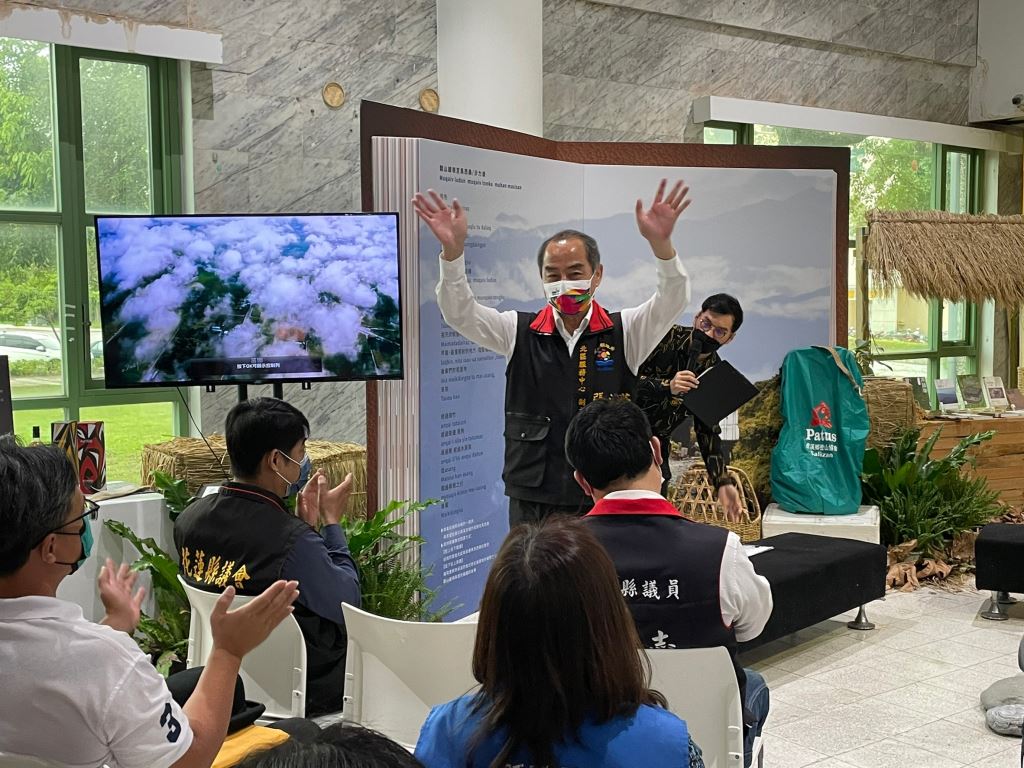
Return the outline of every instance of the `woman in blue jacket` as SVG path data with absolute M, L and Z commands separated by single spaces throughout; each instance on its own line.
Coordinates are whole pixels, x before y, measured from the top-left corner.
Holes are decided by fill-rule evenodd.
M 681 768 L 705 768 L 698 748 L 690 740 L 685 722 L 667 711 L 664 696 L 649 688 L 650 673 L 633 621 L 621 595 L 615 569 L 601 545 L 578 520 L 557 515 L 538 526 L 526 525 L 513 528 L 494 561 L 482 598 L 473 662 L 474 677 L 482 684 L 479 691 L 434 708 L 423 725 L 415 755 L 428 768 L 503 768 L 507 766 L 575 768 Z

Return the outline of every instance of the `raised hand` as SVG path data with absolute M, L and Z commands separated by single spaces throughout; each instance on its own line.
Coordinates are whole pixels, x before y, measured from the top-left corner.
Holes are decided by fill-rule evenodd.
M 141 606 L 146 594 L 145 587 L 132 592 L 138 573 L 131 570 L 126 563 L 117 568 L 111 559 L 107 558 L 100 571 L 98 582 L 100 597 L 107 613 L 101 623 L 129 634 L 134 632 L 140 620 Z
M 296 508 L 298 517 L 314 528 L 318 527 L 321 522 L 320 503 L 320 496 L 321 482 L 324 478 L 323 470 L 317 469 L 297 495 Z
M 428 189 L 429 198 L 418 191 L 411 202 L 419 218 L 425 222 L 442 245 L 444 259 L 450 261 L 457 259 L 463 254 L 468 225 L 465 211 L 456 198 L 450 208 L 436 191 Z
M 666 197 L 665 192 L 668 180 L 662 179 L 650 208 L 645 211 L 642 200 L 638 199 L 636 203 L 636 217 L 638 228 L 642 236 L 649 241 L 659 259 L 672 259 L 674 252 L 671 243 L 671 237 L 677 220 L 681 214 L 690 205 L 691 200 L 687 197 L 689 190 L 682 180 L 676 182 Z
M 326 524 L 337 524 L 344 515 L 345 509 L 353 487 L 353 477 L 350 472 L 343 481 L 332 489 L 327 489 L 328 479 L 319 469 L 299 494 L 298 503 L 299 516 L 314 528 L 321 519 Z
M 299 595 L 297 581 L 279 580 L 266 589 L 263 593 L 245 605 L 233 611 L 228 611 L 235 594 L 234 587 L 229 586 L 217 601 L 211 613 L 210 620 L 214 649 L 223 651 L 240 660 L 265 640 L 276 626 L 294 610 L 292 605 Z

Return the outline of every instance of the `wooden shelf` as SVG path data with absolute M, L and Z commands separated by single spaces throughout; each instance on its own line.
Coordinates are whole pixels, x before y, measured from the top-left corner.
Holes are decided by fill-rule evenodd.
M 922 440 L 928 439 L 936 430 L 941 428 L 942 433 L 935 445 L 932 455 L 938 458 L 945 456 L 963 437 L 991 430 L 996 432 L 995 436 L 971 451 L 977 458 L 975 473 L 986 478 L 993 489 L 999 491 L 1002 501 L 1015 506 L 1024 503 L 1024 417 L 994 417 L 981 419 L 967 419 L 959 421 L 939 420 L 926 420 L 919 423 L 922 429 Z

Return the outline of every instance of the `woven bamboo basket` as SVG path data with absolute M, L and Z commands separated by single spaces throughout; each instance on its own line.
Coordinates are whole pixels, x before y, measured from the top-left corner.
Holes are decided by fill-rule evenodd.
M 727 520 L 725 514 L 715 499 L 715 491 L 704 467 L 694 466 L 683 474 L 670 490 L 669 500 L 674 504 L 683 516 L 694 521 L 725 528 L 737 534 L 744 543 L 761 539 L 761 510 L 750 480 L 742 470 L 733 466 L 726 467 L 730 475 L 735 479 L 744 511 L 739 521 L 733 522 Z
M 230 478 L 230 464 L 223 435 L 208 435 L 209 448 L 200 438 L 178 437 L 164 443 L 144 446 L 142 460 L 142 476 L 145 483 L 151 483 L 153 472 L 159 469 L 176 479 L 184 479 L 189 493 L 194 494 L 204 484 L 221 483 Z M 366 511 L 367 470 L 365 447 L 354 443 L 337 443 L 328 441 L 308 440 L 305 447 L 315 469 L 323 469 L 331 486 L 341 483 L 350 471 L 353 476 L 353 490 L 346 511 L 347 516 L 365 517 Z
M 863 391 L 867 407 L 870 425 L 870 430 L 866 444 L 866 448 L 878 448 L 891 444 L 905 431 L 914 427 L 918 419 L 918 407 L 915 402 L 911 383 L 901 380 L 882 377 L 865 377 Z

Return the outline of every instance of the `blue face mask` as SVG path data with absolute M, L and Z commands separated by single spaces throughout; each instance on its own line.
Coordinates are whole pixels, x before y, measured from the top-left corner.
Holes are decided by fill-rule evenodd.
M 72 575 L 85 563 L 91 553 L 92 548 L 94 541 L 90 523 L 90 518 L 95 517 L 95 512 L 91 510 L 80 519 L 83 524 L 83 528 L 81 532 L 76 534 L 58 531 L 53 532 L 59 535 L 79 535 L 82 547 L 82 555 L 77 561 L 73 563 L 58 561 L 58 564 L 70 566 Z
M 307 453 L 301 461 L 296 461 L 282 451 L 278 451 L 289 461 L 299 465 L 300 469 L 300 474 L 295 482 L 289 482 L 288 479 L 279 473 L 275 472 L 288 486 L 285 494 L 285 498 L 296 495 L 305 485 L 308 481 L 312 471 L 312 463 Z

